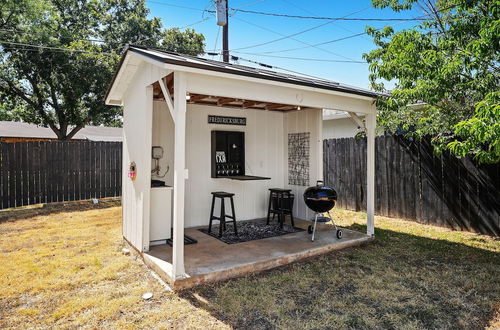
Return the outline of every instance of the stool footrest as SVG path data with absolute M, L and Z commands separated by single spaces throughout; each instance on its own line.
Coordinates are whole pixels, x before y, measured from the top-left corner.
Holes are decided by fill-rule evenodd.
M 229 222 L 235 221 L 235 218 L 232 216 L 226 215 L 225 218 L 228 218 L 233 219 Z M 220 221 L 220 217 L 214 216 L 211 217 L 212 220 L 216 220 Z

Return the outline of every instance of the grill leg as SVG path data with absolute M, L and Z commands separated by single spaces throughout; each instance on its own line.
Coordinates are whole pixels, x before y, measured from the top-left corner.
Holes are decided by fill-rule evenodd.
M 311 241 L 315 242 L 314 241 L 315 233 L 317 221 L 318 215 L 318 213 L 316 213 L 315 216 L 315 218 L 313 230 Z
M 327 214 L 330 219 L 330 220 L 332 223 L 335 229 L 335 231 L 338 229 L 334 221 L 333 220 L 329 211 L 327 211 Z

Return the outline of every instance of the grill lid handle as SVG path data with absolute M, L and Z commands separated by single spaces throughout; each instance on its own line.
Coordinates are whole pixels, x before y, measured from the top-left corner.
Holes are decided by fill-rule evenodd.
M 319 186 L 324 186 L 324 181 L 322 180 L 317 180 L 316 185 Z

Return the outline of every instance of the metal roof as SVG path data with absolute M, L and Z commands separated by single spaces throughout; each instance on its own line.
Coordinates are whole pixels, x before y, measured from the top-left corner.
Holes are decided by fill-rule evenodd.
M 129 51 L 146 56 L 154 60 L 164 63 L 200 69 L 256 78 L 265 80 L 269 80 L 327 90 L 347 93 L 370 97 L 376 97 L 380 94 L 370 90 L 347 85 L 324 79 L 305 76 L 295 75 L 258 68 L 236 64 L 217 61 L 209 59 L 175 53 L 153 48 L 149 48 L 135 45 L 128 45 L 124 50 L 119 67 L 121 66 L 127 52 Z M 116 73 L 108 90 L 106 97 L 107 97 L 116 78 Z
M 53 139 L 57 138 L 56 134 L 49 128 L 33 124 L 20 122 L 0 121 L 0 137 L 21 138 L 30 138 Z M 122 141 L 122 128 L 118 127 L 88 126 L 86 126 L 76 133 L 73 139 L 95 141 Z

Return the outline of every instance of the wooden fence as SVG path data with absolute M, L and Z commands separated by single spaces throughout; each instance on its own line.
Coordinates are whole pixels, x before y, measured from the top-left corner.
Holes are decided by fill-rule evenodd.
M 375 175 L 376 193 L 375 210 L 378 215 L 409 219 L 428 224 L 448 227 L 453 229 L 472 231 L 500 237 L 500 164 L 490 165 L 478 165 L 470 159 L 458 159 L 446 153 L 440 156 L 435 155 L 429 141 L 416 142 L 400 137 L 382 136 L 376 138 L 376 168 Z M 339 197 L 338 206 L 354 210 L 366 210 L 366 139 L 343 138 L 324 140 L 324 176 L 326 183 L 337 190 Z
M 121 172 L 122 146 L 121 142 L 59 141 L 29 141 L 31 142 L 0 143 L 0 209 L 42 203 L 81 200 L 93 198 L 113 197 L 121 195 Z

